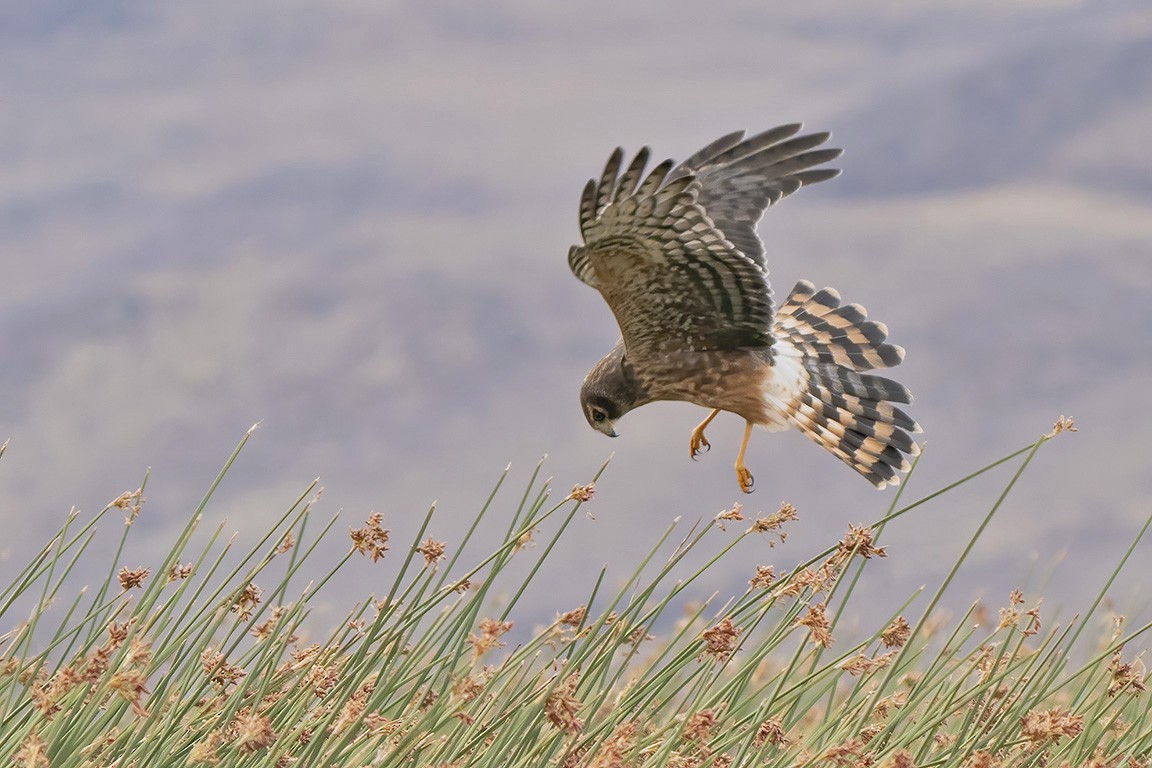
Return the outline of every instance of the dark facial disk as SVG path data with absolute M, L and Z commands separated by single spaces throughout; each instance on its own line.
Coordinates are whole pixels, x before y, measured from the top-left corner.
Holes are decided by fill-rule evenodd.
M 588 423 L 595 429 L 611 437 L 616 437 L 617 434 L 614 429 L 614 421 L 621 416 L 621 409 L 617 403 L 602 395 L 587 395 L 583 400 L 583 410 Z

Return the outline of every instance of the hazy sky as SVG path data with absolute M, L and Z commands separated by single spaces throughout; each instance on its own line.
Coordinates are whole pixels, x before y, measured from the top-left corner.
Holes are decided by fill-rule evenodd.
M 1152 422 L 1139 398 L 1152 382 L 1152 181 L 1152 13 L 1143 2 L 817 2 L 794 8 L 761 2 L 540 4 L 506 3 L 0 3 L 0 438 L 12 438 L 0 468 L 0 513 L 13 534 L 0 549 L 0 575 L 55 527 L 72 504 L 93 512 L 152 469 L 145 539 L 162 543 L 192 508 L 235 442 L 254 421 L 264 421 L 207 515 L 246 532 L 260 531 L 316 476 L 323 478 L 325 511 L 343 510 L 350 526 L 375 508 L 401 533 L 438 498 L 448 540 L 510 461 L 517 490 L 543 453 L 561 496 L 616 452 L 595 500 L 596 519 L 575 523 L 570 546 L 555 556 L 574 596 L 603 562 L 627 573 L 638 544 L 674 517 L 707 518 L 738 500 L 731 468 L 741 424 L 721 417 L 709 433 L 714 450 L 695 465 L 687 459 L 687 433 L 703 414 L 690 406 L 657 403 L 626 417 L 612 443 L 587 428 L 576 403 L 580 379 L 617 336 L 608 309 L 566 270 L 580 190 L 618 144 L 680 159 L 722 133 L 801 120 L 845 149 L 842 178 L 798 194 L 770 212 L 761 229 L 778 292 L 802 277 L 833 286 L 886 323 L 909 357 L 895 375 L 912 388 L 928 448 L 907 493 L 915 499 L 1032 440 L 1067 412 L 1083 429 L 1045 449 L 977 550 L 962 593 L 997 598 L 1068 551 L 1052 583 L 1071 600 L 1096 584 L 1152 508 L 1152 475 L 1143 438 Z M 882 514 L 890 500 L 799 436 L 756 433 L 748 456 L 759 490 L 742 501 L 752 513 L 790 500 L 802 513 L 789 554 L 749 549 L 746 563 L 780 557 L 782 567 Z M 872 590 L 900 592 L 939 577 L 1008 477 L 1004 472 L 908 517 L 888 533 L 892 557 L 876 567 Z

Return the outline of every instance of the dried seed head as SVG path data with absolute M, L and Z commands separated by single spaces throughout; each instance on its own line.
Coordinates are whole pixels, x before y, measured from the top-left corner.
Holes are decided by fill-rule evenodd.
M 570 494 L 566 497 L 565 501 L 572 500 L 582 503 L 590 501 L 595 491 L 595 485 L 591 483 L 586 485 L 574 485 Z
M 246 672 L 238 666 L 228 664 L 223 654 L 212 647 L 204 650 L 200 657 L 202 669 L 211 681 L 224 690 L 246 676 Z
M 775 569 L 771 566 L 756 565 L 756 574 L 748 582 L 750 587 L 762 589 L 770 589 L 775 581 L 776 577 Z
M 892 648 L 900 648 L 906 643 L 910 636 L 911 629 L 905 619 L 901 616 L 897 616 L 893 621 L 880 635 L 881 642 L 885 647 Z
M 141 587 L 145 578 L 150 574 L 150 570 L 146 568 L 141 568 L 133 570 L 123 566 L 118 573 L 118 580 L 123 591 Z
M 1025 614 L 1028 618 L 1028 622 L 1021 632 L 1025 636 L 1032 636 L 1039 633 L 1041 626 L 1041 618 L 1039 608 L 1042 601 L 1038 601 L 1034 607 L 1026 611 Z
M 526 530 L 517 537 L 513 545 L 513 554 L 527 548 L 535 546 L 534 537 L 536 533 L 536 527 L 531 527 Z
M 261 602 L 262 596 L 262 589 L 254 583 L 249 583 L 238 595 L 230 610 L 238 615 L 241 621 L 246 621 L 251 617 L 253 609 Z
M 435 569 L 437 564 L 445 555 L 445 546 L 446 542 L 434 540 L 430 535 L 421 545 L 416 548 L 416 551 L 424 557 L 426 566 Z
M 883 764 L 884 768 L 916 768 L 911 753 L 904 750 L 896 750 Z
M 216 765 L 221 762 L 218 752 L 222 739 L 218 732 L 212 731 L 207 736 L 197 740 L 190 751 L 188 757 L 188 762 L 194 765 L 199 764 Z
M 897 651 L 893 650 L 875 657 L 869 657 L 862 653 L 844 662 L 839 666 L 853 676 L 856 676 L 876 670 L 886 668 L 891 662 Z
M 582 605 L 577 608 L 568 611 L 558 615 L 556 621 L 559 625 L 572 628 L 578 627 L 584 620 L 587 609 L 585 605 Z
M 451 690 L 451 694 L 453 698 L 465 703 L 472 700 L 478 696 L 483 692 L 486 680 L 481 676 L 466 675 L 455 682 Z
M 142 719 L 148 717 L 148 712 L 144 709 L 141 699 L 148 692 L 146 686 L 146 677 L 142 672 L 134 670 L 123 672 L 116 672 L 108 680 L 108 688 L 130 703 L 134 714 Z
M 1108 697 L 1112 697 L 1126 689 L 1136 693 L 1141 693 L 1146 691 L 1144 680 L 1146 673 L 1143 663 L 1138 659 L 1132 663 L 1122 663 L 1122 648 L 1117 648 L 1111 658 L 1109 665 L 1110 681 L 1107 690 Z
M 273 606 L 269 612 L 268 618 L 263 622 L 256 625 L 251 629 L 250 634 L 258 640 L 264 640 L 271 636 L 286 609 L 282 606 Z
M 478 626 L 479 634 L 470 633 L 466 641 L 473 646 L 473 656 L 478 659 L 491 650 L 505 645 L 498 639 L 512 628 L 514 622 L 508 621 L 502 622 L 492 619 L 482 619 Z
M 1035 744 L 1054 743 L 1065 737 L 1076 737 L 1083 729 L 1083 717 L 1079 715 L 1073 715 L 1068 711 L 1056 707 L 1046 710 L 1032 710 L 1026 713 L 1021 719 L 1021 737 Z
M 999 762 L 991 751 L 981 750 L 973 753 L 963 764 L 963 768 L 998 768 Z
M 733 624 L 729 618 L 725 618 L 716 625 L 706 630 L 702 634 L 705 644 L 704 652 L 716 659 L 721 660 L 727 659 L 736 649 L 738 638 L 742 630 Z
M 867 559 L 874 557 L 886 557 L 886 548 L 874 546 L 874 534 L 870 528 L 850 525 L 845 537 L 838 543 L 838 551 L 845 560 L 854 555 Z
M 714 519 L 717 526 L 721 530 L 725 530 L 724 521 L 740 521 L 744 519 L 741 513 L 742 505 L 737 501 L 732 508 L 727 510 L 723 510 L 716 515 Z
M 804 615 L 795 622 L 794 626 L 806 626 L 809 631 L 809 636 L 813 643 L 822 647 L 829 647 L 833 641 L 830 631 L 830 624 L 826 616 L 826 605 L 821 602 L 808 606 Z
M 34 730 L 26 735 L 13 757 L 14 765 L 20 768 L 51 768 L 46 747 L 41 737 Z
M 718 721 L 717 711 L 713 709 L 704 709 L 690 715 L 686 720 L 682 729 L 681 735 L 683 739 L 701 745 L 706 744 L 710 739 L 713 731 Z
M 384 716 L 377 712 L 372 712 L 364 715 L 362 721 L 367 730 L 376 735 L 389 735 L 396 732 L 403 724 L 402 719 L 391 719 Z
M 188 578 L 191 574 L 193 567 L 191 562 L 183 565 L 177 563 L 172 565 L 169 569 L 166 576 L 166 582 L 171 582 Z
M 574 695 L 579 682 L 578 674 L 572 674 L 563 680 L 547 697 L 544 704 L 545 715 L 551 724 L 558 729 L 570 735 L 576 735 L 582 731 L 584 723 L 577 715 L 582 704 Z
M 250 712 L 243 708 L 237 714 L 234 724 L 236 732 L 236 738 L 233 744 L 242 754 L 252 754 L 268 747 L 275 741 L 276 734 L 272 727 L 270 719 L 266 716 Z
M 782 529 L 784 523 L 798 519 L 795 508 L 790 503 L 782 502 L 777 511 L 765 517 L 758 517 L 747 531 L 751 533 L 771 533 L 775 535 L 777 541 L 770 540 L 770 546 L 774 546 L 776 542 L 783 543 L 788 535 Z
M 382 517 L 380 513 L 372 512 L 366 520 L 364 527 L 356 529 L 350 529 L 349 534 L 352 541 L 354 551 L 371 558 L 374 562 L 380 559 L 388 549 L 389 531 L 382 527 Z
M 753 746 L 760 747 L 765 744 L 769 744 L 776 747 L 784 747 L 792 742 L 786 735 L 782 727 L 781 719 L 775 718 L 769 718 L 760 723 L 753 738 Z
M 630 760 L 635 744 L 638 729 L 635 721 L 627 721 L 616 726 L 610 736 L 602 742 L 587 768 L 621 768 L 632 764 Z
M 142 495 L 142 488 L 132 491 L 127 491 L 122 494 L 116 499 L 110 503 L 109 507 L 115 507 L 128 511 L 125 520 L 125 525 L 132 525 L 140 513 L 142 505 L 145 499 Z
M 879 717 L 886 719 L 890 713 L 890 709 L 900 709 L 906 705 L 908 697 L 907 691 L 900 691 L 892 695 L 884 698 L 877 702 L 875 710 Z

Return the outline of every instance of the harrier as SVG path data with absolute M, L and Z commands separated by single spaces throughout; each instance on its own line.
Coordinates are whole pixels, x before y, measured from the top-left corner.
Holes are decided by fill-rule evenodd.
M 842 305 L 837 291 L 800 280 L 779 309 L 774 308 L 763 246 L 754 229 L 767 208 L 803 186 L 835 178 L 840 170 L 818 167 L 842 154 L 840 149 L 821 148 L 830 134 L 798 135 L 802 125 L 792 123 L 745 139 L 743 131 L 723 136 L 678 165 L 668 159 L 645 172 L 651 151 L 645 146 L 625 169 L 623 149 L 614 150 L 600 178 L 588 181 L 580 203 L 580 223 L 584 245 L 571 247 L 568 261 L 577 278 L 600 292 L 620 325 L 622 339 L 585 377 L 580 403 L 590 426 L 615 438 L 615 423 L 629 410 L 657 400 L 687 401 L 712 410 L 689 436 L 691 458 L 711 447 L 703 431 L 721 410 L 739 415 L 747 422 L 734 466 L 741 491 L 751 492 L 754 479 L 745 464 L 745 452 L 754 425 L 776 432 L 793 426 L 880 488 L 897 484 L 919 448 L 909 435 L 921 431 L 915 421 L 893 403 L 910 403 L 910 392 L 897 382 L 865 371 L 900 364 L 905 350 L 887 342 L 887 326 L 869 319 L 860 304 Z

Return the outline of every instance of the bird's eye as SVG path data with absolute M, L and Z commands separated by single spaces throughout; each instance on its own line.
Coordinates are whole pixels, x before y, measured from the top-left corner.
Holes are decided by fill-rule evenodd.
M 598 409 L 592 410 L 592 417 L 594 421 L 598 423 L 604 421 L 607 415 L 602 411 Z

